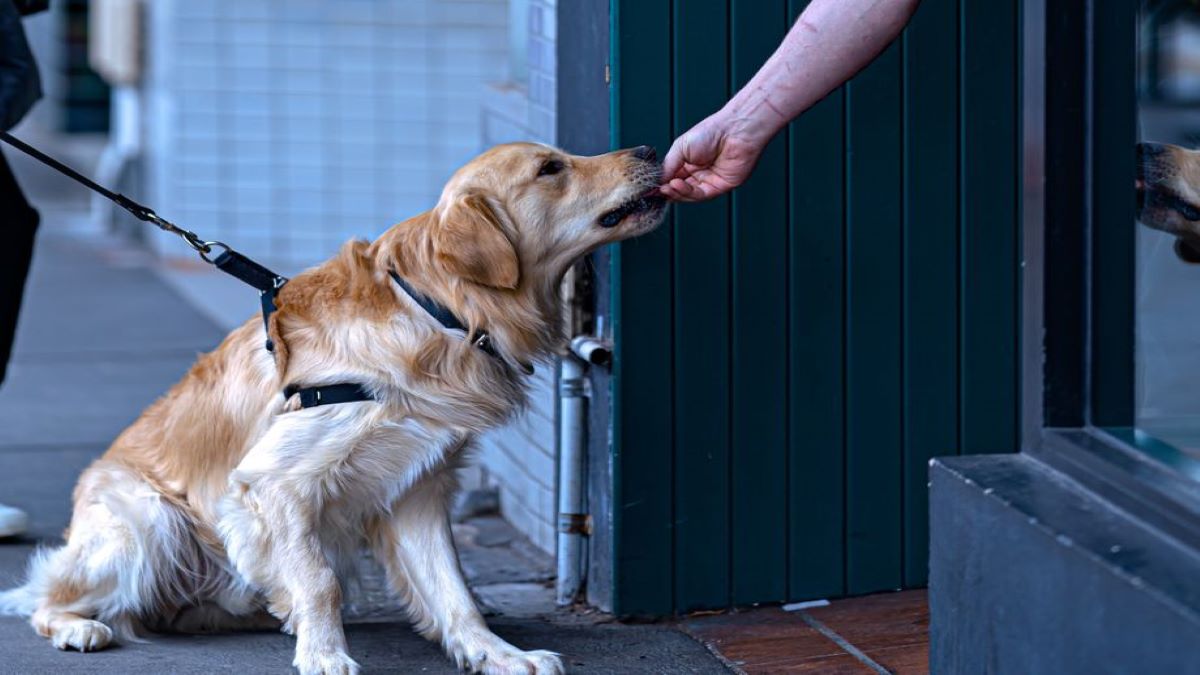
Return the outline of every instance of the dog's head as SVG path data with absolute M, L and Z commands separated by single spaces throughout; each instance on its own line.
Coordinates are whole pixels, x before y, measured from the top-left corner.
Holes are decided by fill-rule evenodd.
M 1173 145 L 1153 143 L 1140 143 L 1137 147 L 1138 165 L 1136 185 L 1138 200 L 1138 219 L 1147 226 L 1189 239 L 1200 237 L 1200 152 L 1189 150 Z
M 376 280 L 387 278 L 383 270 L 391 269 L 410 280 L 418 290 L 445 304 L 467 327 L 485 329 L 507 357 L 525 364 L 557 347 L 563 336 L 561 280 L 573 262 L 599 246 L 650 232 L 662 222 L 667 202 L 657 193 L 662 172 L 653 149 L 645 146 L 592 157 L 574 156 L 544 145 L 519 143 L 497 146 L 469 162 L 449 179 L 435 208 L 388 229 L 372 246 Z
M 665 201 L 658 193 L 661 169 L 653 149 L 646 146 L 589 157 L 571 155 L 551 147 L 527 143 L 515 143 L 495 147 L 461 168 L 449 181 L 431 215 L 431 240 L 436 258 L 449 274 L 474 284 L 501 289 L 515 289 L 524 284 L 538 285 L 555 284 L 573 261 L 601 245 L 650 232 L 663 220 Z

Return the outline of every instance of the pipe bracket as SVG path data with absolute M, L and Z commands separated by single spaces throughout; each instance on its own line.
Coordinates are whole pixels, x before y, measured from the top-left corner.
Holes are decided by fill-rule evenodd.
M 586 536 L 590 536 L 593 531 L 593 520 L 591 514 L 560 513 L 558 517 L 558 532 L 566 534 L 578 534 Z

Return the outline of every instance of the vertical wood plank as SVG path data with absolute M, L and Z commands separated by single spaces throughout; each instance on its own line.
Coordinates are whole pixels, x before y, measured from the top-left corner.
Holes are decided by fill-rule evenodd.
M 675 469 L 675 577 L 676 609 L 681 612 L 727 606 L 730 600 L 729 553 L 729 484 L 730 280 L 729 199 L 724 197 L 707 202 L 677 205 L 675 209 L 675 423 L 676 454 Z M 678 136 L 726 103 L 728 75 L 728 0 L 687 0 L 674 0 L 674 55 L 676 67 L 674 85 L 674 133 Z
M 904 36 L 904 263 L 903 369 L 904 377 L 903 437 L 904 584 L 910 586 L 925 584 L 928 570 L 928 462 L 931 457 L 956 453 L 958 438 L 958 69 L 958 3 L 944 1 L 921 4 Z
M 844 594 L 844 370 L 844 151 L 843 136 L 844 90 L 838 89 L 791 124 L 789 131 L 789 355 L 788 515 L 789 599 L 798 600 L 835 596 Z M 792 18 L 797 17 L 809 0 L 792 0 L 789 7 Z
M 925 574 L 925 473 L 927 457 L 959 447 L 971 451 L 1012 451 L 1018 436 L 1017 8 L 976 0 L 946 0 L 923 4 L 902 46 L 895 44 L 846 88 L 807 113 L 768 148 L 752 180 L 728 201 L 676 208 L 674 226 L 622 246 L 614 257 L 616 359 L 614 392 L 615 610 L 624 614 L 655 614 L 735 603 L 863 592 L 923 583 Z M 652 142 L 665 152 L 673 136 L 721 105 L 730 88 L 744 84 L 774 48 L 805 0 L 707 0 L 641 5 L 614 0 L 614 144 L 624 146 Z M 1115 112 L 1114 129 L 1128 120 Z
M 901 583 L 901 378 L 901 245 L 902 241 L 901 154 L 901 45 L 893 44 L 872 64 L 847 85 L 847 360 L 847 447 L 846 451 L 847 593 L 855 594 L 900 587 Z
M 786 323 L 787 179 L 786 139 L 777 137 L 764 151 L 752 178 L 732 195 L 733 224 L 732 399 L 732 596 L 734 604 L 785 599 L 786 593 L 786 402 Z M 731 0 L 731 74 L 735 90 L 746 83 L 778 45 L 786 30 L 787 7 L 785 0 Z
M 671 226 L 669 221 L 652 234 L 619 245 L 614 256 L 614 336 L 616 343 L 614 366 L 614 555 L 615 613 L 626 615 L 664 615 L 673 610 L 672 461 L 672 328 L 670 323 L 672 296 L 672 257 Z M 628 0 L 613 0 L 614 142 L 619 148 L 649 143 L 665 149 L 671 143 L 671 16 L 669 3 L 639 3 Z
M 1017 399 L 1017 296 L 1018 243 L 1017 196 L 1018 155 L 1017 92 L 1017 4 L 984 0 L 964 0 L 960 10 L 961 164 L 961 294 L 960 449 L 972 453 L 1016 451 L 1019 425 Z

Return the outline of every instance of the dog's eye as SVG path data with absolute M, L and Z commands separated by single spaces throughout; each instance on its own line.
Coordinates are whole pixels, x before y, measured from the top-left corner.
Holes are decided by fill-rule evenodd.
M 537 175 L 538 177 L 557 174 L 562 171 L 564 167 L 563 163 L 557 160 L 548 160 L 540 167 Z

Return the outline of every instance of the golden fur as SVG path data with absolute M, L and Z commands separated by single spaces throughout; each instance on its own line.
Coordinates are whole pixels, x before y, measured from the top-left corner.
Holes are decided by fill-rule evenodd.
M 1175 250 L 1178 256 L 1187 262 L 1200 263 L 1200 152 L 1168 144 L 1142 143 L 1137 146 L 1138 161 L 1135 187 L 1138 200 L 1138 219 L 1144 224 L 1176 236 Z
M 505 422 L 525 400 L 523 367 L 547 356 L 562 342 L 558 285 L 572 261 L 603 244 L 646 232 L 661 221 L 662 200 L 638 200 L 657 185 L 658 167 L 626 150 L 586 159 L 530 143 L 493 148 L 453 176 L 434 209 L 394 226 L 372 243 L 350 241 L 331 260 L 299 275 L 281 290 L 269 330 L 277 349 L 268 354 L 257 317 L 232 332 L 214 352 L 202 356 L 182 380 L 142 414 L 80 478 L 66 546 L 35 558 L 27 585 L 0 595 L 0 608 L 30 615 L 36 630 L 61 648 L 102 649 L 116 634 L 132 639 L 141 629 L 208 630 L 256 625 L 273 615 L 298 636 L 295 664 L 303 673 L 353 673 L 358 668 L 347 654 L 340 619 L 340 575 L 362 548 L 372 549 L 423 635 L 438 641 L 461 667 L 489 673 L 561 672 L 560 659 L 548 652 L 523 652 L 489 632 L 462 581 L 449 532 L 446 504 L 454 489 L 453 471 L 474 434 Z M 444 330 L 389 279 L 394 269 L 420 292 L 448 306 L 471 329 L 489 332 L 500 358 L 474 348 L 461 332 Z M 286 384 L 316 385 L 338 382 L 363 382 L 378 400 L 302 409 L 281 394 Z M 623 206 L 632 211 L 614 227 L 602 227 L 600 217 Z

